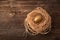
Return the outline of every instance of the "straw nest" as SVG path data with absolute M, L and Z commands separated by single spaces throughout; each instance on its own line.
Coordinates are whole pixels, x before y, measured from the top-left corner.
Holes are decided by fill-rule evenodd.
M 26 30 L 26 32 L 32 35 L 36 35 L 40 33 L 41 34 L 46 34 L 50 31 L 51 27 L 51 19 L 50 15 L 45 11 L 47 10 L 42 9 L 44 8 L 38 7 L 31 12 L 27 14 L 27 18 L 26 18 L 24 23 Z

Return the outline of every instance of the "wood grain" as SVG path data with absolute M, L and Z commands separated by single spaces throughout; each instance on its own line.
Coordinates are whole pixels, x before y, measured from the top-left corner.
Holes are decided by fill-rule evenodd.
M 0 16 L 1 16 L 0 19 L 1 21 L 0 21 L 0 40 L 60 40 L 60 3 L 59 3 L 59 0 L 49 0 L 49 1 L 47 0 L 45 1 L 45 0 L 41 0 L 40 1 L 39 0 L 37 1 L 37 0 L 13 0 L 13 1 L 10 1 L 10 0 L 0 0 Z M 46 35 L 40 35 L 39 33 L 38 35 L 35 36 L 30 36 L 28 35 L 28 37 L 26 38 L 23 37 L 23 33 L 25 31 L 25 28 L 24 28 L 24 20 L 26 18 L 26 16 L 28 13 L 31 12 L 33 9 L 36 8 L 37 6 L 39 6 L 45 9 L 45 10 L 47 10 L 48 13 L 51 15 L 52 18 L 52 24 L 51 25 L 52 25 L 52 29 L 51 32 Z M 5 15 L 9 13 L 12 13 L 12 14 L 15 13 L 15 15 L 11 17 L 9 15 Z M 7 20 L 6 22 L 5 20 Z M 1 17 L 3 17 L 1 18 Z M 2 18 L 4 18 L 2 19 Z M 4 19 L 6 19 L 4 20 Z

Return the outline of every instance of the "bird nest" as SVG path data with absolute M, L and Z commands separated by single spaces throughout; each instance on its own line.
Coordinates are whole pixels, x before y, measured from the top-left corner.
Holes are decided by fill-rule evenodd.
M 26 32 L 32 35 L 36 35 L 40 33 L 41 34 L 46 34 L 50 31 L 51 27 L 51 19 L 50 15 L 45 11 L 47 10 L 42 9 L 44 8 L 38 7 L 37 8 L 32 11 L 33 12 L 28 13 L 27 18 L 26 17 L 24 24 L 25 22 L 24 26 L 25 24 Z

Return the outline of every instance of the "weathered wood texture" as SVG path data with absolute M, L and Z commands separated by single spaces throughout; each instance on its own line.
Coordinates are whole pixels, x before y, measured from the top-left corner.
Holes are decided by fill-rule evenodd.
M 58 0 L 0 0 L 0 40 L 60 40 L 60 2 L 59 4 L 60 1 Z M 24 24 L 24 19 L 25 19 L 27 14 L 33 10 L 34 8 L 38 7 L 38 6 L 43 8 L 51 15 L 52 19 L 52 29 L 50 33 L 46 35 L 39 35 L 41 34 L 34 36 L 28 36 L 28 37 L 24 39 L 22 36 L 24 34 L 21 34 L 25 31 Z M 12 14 L 14 15 L 9 15 Z

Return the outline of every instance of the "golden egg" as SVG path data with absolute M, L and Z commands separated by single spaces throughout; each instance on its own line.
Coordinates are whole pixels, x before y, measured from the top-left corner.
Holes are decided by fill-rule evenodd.
M 42 19 L 42 16 L 41 15 L 37 15 L 36 17 L 35 15 L 34 22 L 36 23 L 40 23 Z

